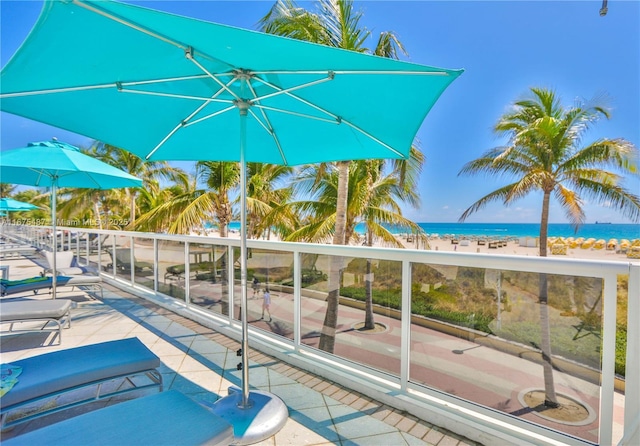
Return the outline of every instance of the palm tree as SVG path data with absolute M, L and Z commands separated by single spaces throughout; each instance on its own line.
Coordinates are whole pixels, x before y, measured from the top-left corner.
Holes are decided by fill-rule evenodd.
M 6 183 L 0 183 L 0 198 L 5 198 L 10 196 L 14 192 L 17 187 L 18 186 Z
M 24 202 L 30 203 L 38 207 L 39 209 L 32 210 L 24 212 L 15 212 L 11 213 L 12 219 L 16 219 L 19 220 L 25 216 L 33 220 L 38 220 L 43 222 L 48 220 L 51 218 L 49 194 L 42 194 L 38 189 L 28 188 L 29 189 L 22 190 L 13 194 L 12 198 Z M 15 191 L 16 186 L 13 186 L 8 190 Z
M 375 47 L 372 51 L 365 46 L 372 32 L 361 26 L 360 21 L 363 15 L 362 11 L 354 11 L 352 0 L 319 0 L 316 14 L 299 7 L 294 0 L 278 0 L 267 15 L 260 20 L 259 25 L 264 32 L 353 51 L 373 54 L 384 57 L 398 58 L 398 52 L 407 53 L 394 32 L 381 32 Z M 349 161 L 337 162 L 339 177 L 336 216 L 334 223 L 333 244 L 343 245 L 346 241 L 347 183 L 349 176 Z M 335 327 L 337 320 L 338 298 L 339 288 L 335 279 L 338 273 L 339 259 L 333 257 L 331 272 L 326 321 L 328 328 Z
M 292 189 L 290 185 L 285 184 L 285 180 L 289 178 L 293 170 L 290 166 L 256 163 L 248 163 L 247 200 L 248 222 L 247 232 L 250 238 L 258 238 L 265 233 L 269 238 L 272 226 L 277 224 L 277 219 L 272 216 L 276 209 L 292 197 Z
M 400 53 L 407 54 L 404 48 L 395 33 L 387 31 L 380 33 L 377 43 L 372 51 L 365 46 L 372 33 L 360 25 L 360 21 L 363 16 L 362 11 L 354 11 L 353 0 L 319 0 L 318 5 L 318 13 L 313 13 L 300 7 L 292 0 L 278 0 L 266 16 L 261 19 L 259 23 L 263 31 L 269 33 L 343 49 L 397 59 Z M 338 189 L 337 214 L 333 236 L 333 244 L 345 244 L 347 192 L 349 161 L 337 162 L 340 180 Z
M 409 162 L 397 162 L 390 175 L 383 175 L 384 163 L 378 160 L 361 162 L 368 164 L 366 180 L 363 186 L 365 193 L 363 199 L 362 218 L 366 228 L 365 239 L 365 246 L 372 246 L 375 238 L 383 240 L 383 243 L 402 246 L 388 230 L 387 226 L 391 225 L 411 231 L 427 245 L 427 239 L 420 227 L 416 224 L 402 217 L 400 209 L 394 198 L 410 204 L 414 207 L 419 207 L 419 196 L 416 185 L 417 176 L 414 169 L 420 170 L 423 158 L 422 153 L 416 150 L 412 150 L 413 156 Z M 370 330 L 375 328 L 373 308 L 373 290 L 372 263 L 369 257 L 366 262 L 365 281 L 365 314 L 364 329 Z
M 390 225 L 419 234 L 421 230 L 418 225 L 402 216 L 399 202 L 404 202 L 415 206 L 419 202 L 416 186 L 411 184 L 418 177 L 412 169 L 421 165 L 422 153 L 416 150 L 412 150 L 412 160 L 393 164 L 389 167 L 386 162 L 379 160 L 354 162 L 350 164 L 348 185 L 345 240 L 347 244 L 359 240 L 356 228 L 360 223 L 365 226 L 364 245 L 371 246 L 375 238 L 387 246 L 404 247 L 389 230 Z M 282 207 L 294 209 L 307 218 L 307 223 L 289 235 L 286 240 L 319 242 L 329 239 L 335 226 L 339 179 L 339 170 L 334 166 L 322 165 L 308 168 L 296 183 L 296 190 L 301 194 L 311 198 L 287 204 Z M 372 268 L 371 260 L 367 258 L 365 287 L 366 293 L 365 329 L 374 329 L 372 291 L 373 283 L 371 277 Z M 334 336 L 321 335 L 319 347 L 326 351 L 332 351 L 335 341 Z M 330 324 L 331 320 L 325 317 L 325 324 Z M 407 163 L 414 167 L 407 170 Z M 318 171 L 323 174 L 319 179 Z
M 171 189 L 169 198 L 140 217 L 136 224 L 137 229 L 162 230 L 172 234 L 186 234 L 195 229 L 203 229 L 203 222 L 215 219 L 218 224 L 220 236 L 227 237 L 228 225 L 232 218 L 232 207 L 228 193 L 239 183 L 239 168 L 237 163 L 229 162 L 217 162 L 203 161 L 197 163 L 195 176 L 189 181 L 180 183 Z M 201 184 L 206 184 L 207 188 L 202 188 Z
M 502 201 L 506 206 L 534 191 L 541 191 L 543 195 L 540 230 L 540 256 L 546 256 L 550 199 L 552 195 L 558 200 L 571 224 L 577 229 L 585 220 L 583 205 L 585 198 L 601 204 L 616 208 L 626 216 L 637 222 L 640 217 L 640 198 L 621 186 L 622 177 L 608 168 L 614 168 L 622 173 L 637 174 L 637 148 L 630 142 L 620 138 L 614 139 L 603 138 L 582 147 L 584 133 L 602 117 L 610 118 L 610 111 L 601 101 L 585 102 L 580 101 L 570 108 L 564 108 L 555 92 L 544 88 L 531 88 L 531 96 L 515 102 L 513 109 L 500 118 L 494 129 L 497 134 L 507 136 L 510 142 L 504 147 L 497 147 L 486 152 L 479 158 L 464 165 L 459 174 L 472 174 L 505 175 L 513 177 L 515 181 L 484 196 L 468 208 L 460 218 L 460 222 L 490 202 Z M 548 310 L 548 298 L 547 275 L 540 274 L 539 294 L 542 334 L 541 338 L 545 385 L 545 406 L 558 407 L 553 381 Z
M 89 154 L 130 174 L 143 180 L 143 188 L 158 191 L 158 184 L 157 180 L 161 179 L 174 182 L 179 181 L 184 182 L 186 174 L 180 169 L 173 167 L 164 161 L 145 161 L 128 151 L 102 142 L 96 141 L 90 149 Z M 133 227 L 135 226 L 137 206 L 136 200 L 139 190 L 134 188 L 126 189 L 128 196 L 130 214 L 129 219 L 129 224 Z
M 57 196 L 64 201 L 57 207 L 58 214 L 62 219 L 69 220 L 75 219 L 83 222 L 81 226 L 85 226 L 84 222 L 90 222 L 87 226 L 96 226 L 100 229 L 103 229 L 103 223 L 109 220 L 109 216 L 104 214 L 103 210 L 108 210 L 111 208 L 105 205 L 107 197 L 111 195 L 110 191 L 90 189 L 66 188 L 59 190 Z

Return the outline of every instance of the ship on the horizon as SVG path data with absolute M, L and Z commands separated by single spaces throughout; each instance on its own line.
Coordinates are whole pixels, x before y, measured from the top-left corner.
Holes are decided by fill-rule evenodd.
M 610 222 L 603 222 L 595 221 L 595 224 L 613 224 Z

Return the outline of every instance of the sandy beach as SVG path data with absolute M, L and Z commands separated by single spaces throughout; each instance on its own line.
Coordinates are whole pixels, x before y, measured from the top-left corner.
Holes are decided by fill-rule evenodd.
M 432 250 L 454 252 L 493 254 L 513 255 L 534 256 L 538 256 L 539 248 L 535 247 L 520 246 L 519 241 L 510 241 L 504 246 L 496 248 L 489 248 L 487 244 L 479 246 L 476 241 L 469 241 L 469 246 L 464 246 L 460 243 L 452 245 L 451 240 L 437 239 L 429 239 L 429 243 Z M 617 253 L 615 250 L 597 249 L 592 248 L 586 249 L 579 248 L 568 248 L 565 255 L 552 255 L 550 247 L 548 250 L 548 257 L 559 258 L 573 258 L 597 260 L 618 261 L 626 261 L 630 260 L 625 253 Z M 415 248 L 415 243 L 408 243 L 404 241 L 405 246 Z
M 429 237 L 429 249 L 435 251 L 467 253 L 499 254 L 506 255 L 538 256 L 538 252 L 539 248 L 534 246 L 521 246 L 519 240 L 513 240 L 506 242 L 506 245 L 495 248 L 489 248 L 489 242 L 479 246 L 476 240 L 460 240 L 454 244 L 450 239 Z M 621 252 L 617 250 L 609 250 L 605 247 L 601 249 L 591 248 L 584 249 L 580 247 L 573 248 L 567 247 L 566 254 L 558 255 L 552 254 L 550 247 L 548 250 L 548 257 L 557 258 L 572 258 L 596 260 L 617 261 L 639 261 L 635 259 L 628 258 L 626 253 Z M 421 241 L 418 248 L 416 246 L 415 237 L 412 242 L 407 241 L 407 237 L 399 234 L 395 236 L 407 249 L 425 249 Z M 230 230 L 228 234 L 229 238 L 240 238 L 239 232 Z M 212 237 L 219 237 L 217 230 L 209 230 L 208 235 Z M 272 235 L 270 240 L 275 241 L 279 240 L 277 236 Z

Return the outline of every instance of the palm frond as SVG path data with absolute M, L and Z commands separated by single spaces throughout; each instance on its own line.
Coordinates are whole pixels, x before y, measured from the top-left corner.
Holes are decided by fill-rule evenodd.
M 468 208 L 464 211 L 459 220 L 461 222 L 465 221 L 471 214 L 480 210 L 490 203 L 496 201 L 500 201 L 505 202 L 510 194 L 517 183 L 514 183 L 500 188 L 486 195 L 478 200 Z
M 571 225 L 576 231 L 580 225 L 584 223 L 586 217 L 583 210 L 583 203 L 578 193 L 559 184 L 554 190 L 554 193 L 556 198 L 565 212 L 565 214 Z

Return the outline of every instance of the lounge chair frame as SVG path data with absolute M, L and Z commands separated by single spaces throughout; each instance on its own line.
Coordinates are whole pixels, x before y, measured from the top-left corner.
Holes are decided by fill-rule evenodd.
M 15 247 L 0 248 L 0 258 L 5 258 L 22 256 L 33 255 L 38 251 L 37 248 L 29 246 L 21 246 L 17 247 L 13 246 Z
M 94 291 L 100 291 L 101 298 L 104 298 L 104 293 L 102 280 L 99 276 L 83 275 L 72 275 L 68 276 L 57 276 L 57 288 L 68 287 L 72 287 L 72 291 L 76 287 L 86 287 Z M 31 291 L 35 294 L 38 294 L 40 290 L 48 289 L 51 294 L 52 284 L 52 278 L 48 275 L 46 278 L 38 277 L 34 278 L 42 280 L 14 285 L 3 282 L 0 291 L 0 296 L 4 297 L 15 294 L 25 293 Z
M 0 324 L 4 325 L 9 323 L 9 330 L 1 332 L 4 333 L 45 332 L 43 331 L 58 332 L 58 344 L 62 344 L 62 327 L 71 328 L 71 300 L 61 299 L 55 301 L 34 301 L 12 302 L 6 302 L 0 305 L 0 308 L 5 307 L 0 313 Z M 27 308 L 24 308 L 20 311 L 21 315 L 14 318 L 7 314 L 7 305 L 15 306 L 20 305 Z M 40 328 L 33 327 L 18 329 L 14 329 L 14 324 L 30 323 L 45 322 Z M 35 311 L 31 313 L 28 310 L 28 306 L 35 306 Z M 53 328 L 47 328 L 50 322 L 54 323 L 57 326 Z M 52 307 L 43 313 L 42 306 Z
M 4 430 L 31 420 L 90 403 L 110 398 L 127 393 L 155 387 L 161 392 L 163 391 L 163 379 L 161 373 L 155 368 L 136 368 L 135 364 L 127 364 L 129 370 L 125 373 L 103 376 L 99 378 L 80 382 L 75 385 L 51 392 L 45 392 L 41 395 L 12 404 L 0 406 L 0 429 Z M 71 399 L 67 402 L 50 408 L 42 407 L 34 413 L 24 412 L 24 409 L 30 408 L 35 405 L 41 406 L 45 402 L 62 395 L 68 395 L 81 389 L 88 389 L 95 386 L 95 391 L 83 398 Z M 97 348 L 105 344 L 105 355 L 107 360 L 111 349 L 125 349 L 133 343 L 146 349 L 137 338 L 123 340 L 108 342 L 91 346 L 79 347 L 75 349 Z M 59 357 L 61 361 L 66 361 L 65 350 L 47 354 L 51 358 Z M 112 389 L 104 384 L 114 383 L 120 380 L 123 382 Z M 28 364 L 31 357 L 25 360 L 17 361 L 13 364 Z M 146 378 L 143 383 L 135 382 L 136 377 Z M 105 370 L 114 366 L 105 360 Z M 125 382 L 129 383 L 131 387 L 122 388 Z M 157 357 L 157 368 L 161 364 Z M 70 368 L 74 364 L 65 364 Z
M 129 248 L 115 248 L 115 258 L 112 250 L 108 250 L 108 253 L 111 258 L 112 262 L 107 264 L 105 269 L 108 271 L 112 269 L 114 265 L 117 271 L 123 273 L 130 273 L 132 268 L 131 257 L 131 252 Z M 154 268 L 153 263 L 143 261 L 139 261 L 134 257 L 133 262 L 134 260 L 133 267 L 134 271 L 137 275 L 148 274 L 153 274 Z

